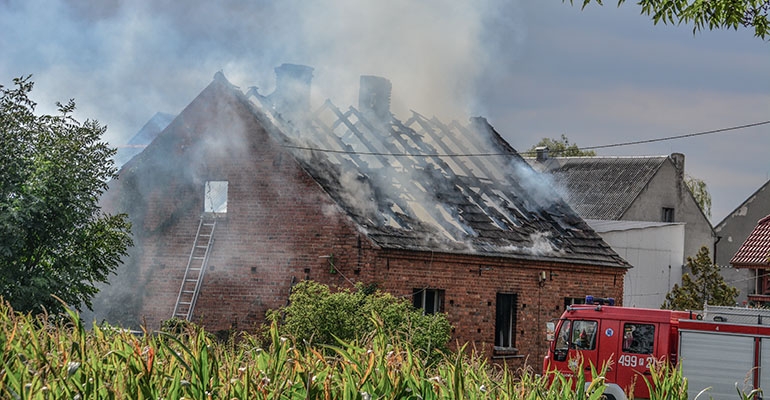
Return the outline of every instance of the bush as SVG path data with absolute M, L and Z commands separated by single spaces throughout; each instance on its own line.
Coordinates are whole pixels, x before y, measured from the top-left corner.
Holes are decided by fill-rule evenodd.
M 431 358 L 437 354 L 446 351 L 451 332 L 451 327 L 444 314 L 423 315 L 421 310 L 415 309 L 410 302 L 379 291 L 371 292 L 360 286 L 353 291 L 343 290 L 332 292 L 328 286 L 312 281 L 302 281 L 293 288 L 288 306 L 270 312 L 271 320 L 282 320 L 280 328 L 281 334 L 294 337 L 297 342 L 307 342 L 316 345 L 338 345 L 338 339 L 346 342 L 361 340 L 375 330 L 375 321 L 380 320 L 387 336 L 401 338 L 410 342 L 414 350 L 423 352 Z

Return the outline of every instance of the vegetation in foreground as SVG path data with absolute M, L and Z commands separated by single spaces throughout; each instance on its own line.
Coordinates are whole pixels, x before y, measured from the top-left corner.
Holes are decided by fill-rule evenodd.
M 447 345 L 450 340 L 452 328 L 444 313 L 424 314 L 421 309 L 416 309 L 406 298 L 399 298 L 371 287 L 359 286 L 353 291 L 341 287 L 334 291 L 324 284 L 308 280 L 300 282 L 292 288 L 289 304 L 277 310 L 273 310 L 268 313 L 271 320 L 279 322 L 279 335 L 295 338 L 296 342 L 303 345 L 307 343 L 318 348 L 337 345 L 339 341 L 350 342 L 358 340 L 376 328 L 372 315 L 376 315 L 381 322 L 380 328 L 387 337 L 398 337 L 401 342 L 408 341 L 411 350 L 427 356 L 430 361 L 435 361 L 448 351 Z
M 343 342 L 321 349 L 310 346 L 296 347 L 291 339 L 281 336 L 274 322 L 264 344 L 252 335 L 243 335 L 223 344 L 201 329 L 189 324 L 175 334 L 166 333 L 138 334 L 108 326 L 95 326 L 88 331 L 74 312 L 54 323 L 46 316 L 34 316 L 14 312 L 5 302 L 0 307 L 0 345 L 3 349 L 0 370 L 0 398 L 9 399 L 325 399 L 554 399 L 600 399 L 604 389 L 603 371 L 591 371 L 595 379 L 587 385 L 579 367 L 575 379 L 556 374 L 538 376 L 532 370 L 512 371 L 486 363 L 485 358 L 463 352 L 445 354 L 435 364 L 428 364 L 422 351 L 413 351 L 408 342 L 397 337 L 391 340 L 378 322 L 374 332 L 362 341 Z M 686 383 L 678 371 L 666 367 L 654 374 L 657 388 L 655 399 L 686 399 Z
M 509 371 L 491 366 L 479 357 L 464 354 L 446 355 L 432 366 L 427 366 L 420 352 L 413 352 L 407 342 L 398 339 L 390 341 L 380 325 L 368 339 L 324 347 L 333 352 L 325 353 L 310 346 L 296 347 L 291 339 L 280 336 L 274 323 L 264 346 L 253 336 L 244 336 L 226 343 L 218 343 L 202 329 L 192 326 L 177 335 L 162 333 L 137 335 L 124 330 L 103 326 L 87 330 L 74 312 L 61 322 L 51 323 L 49 317 L 15 313 L 6 303 L 0 306 L 0 344 L 3 348 L 0 369 L 0 398 L 9 399 L 300 399 L 449 399 L 472 398 L 523 399 L 598 399 L 603 389 L 601 380 L 597 379 L 588 392 L 584 390 L 572 391 L 572 380 L 557 375 L 551 387 L 546 379 L 526 370 L 516 376 Z

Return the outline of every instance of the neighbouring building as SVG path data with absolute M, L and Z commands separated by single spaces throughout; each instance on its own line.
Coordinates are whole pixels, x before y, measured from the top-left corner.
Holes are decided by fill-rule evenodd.
M 752 269 L 735 269 L 730 267 L 730 260 L 738 252 L 739 248 L 756 226 L 757 221 L 770 214 L 770 180 L 757 190 L 714 227 L 717 238 L 715 249 L 715 262 L 724 270 L 730 271 L 729 275 L 724 274 L 726 281 L 738 288 L 740 292 L 738 299 L 739 304 L 748 301 L 748 293 L 755 293 L 754 278 L 751 274 Z
M 114 157 L 115 164 L 119 167 L 139 153 L 154 140 L 161 131 L 166 128 L 175 117 L 174 115 L 158 112 L 124 145 L 119 146 Z
M 265 321 L 265 311 L 286 305 L 293 282 L 309 279 L 344 288 L 359 282 L 411 299 L 427 313 L 445 312 L 453 327 L 453 339 L 469 342 L 492 357 L 534 362 L 545 352 L 544 323 L 560 315 L 565 305 L 589 295 L 623 298 L 623 277 L 629 266 L 552 189 L 483 118 L 472 118 L 468 124 L 447 123 L 415 113 L 402 122 L 390 113 L 391 84 L 386 78 L 362 76 L 358 107 L 339 108 L 328 100 L 318 108 L 310 108 L 312 67 L 285 64 L 277 68 L 276 92 L 266 96 L 251 88 L 245 93 L 220 74 L 139 154 L 124 165 L 102 201 L 107 209 L 129 213 L 136 241 L 117 278 L 116 303 L 98 302 L 117 318 L 137 319 L 152 327 L 173 316 L 189 318 L 213 330 L 251 329 Z
M 636 221 L 586 220 L 589 225 L 622 257 L 635 268 L 630 268 L 624 279 L 624 292 L 623 305 L 629 307 L 658 308 L 664 303 L 666 295 L 675 284 L 681 283 L 682 265 L 684 258 L 684 223 L 673 223 Z
M 753 229 L 739 248 L 730 261 L 730 264 L 738 270 L 746 270 L 750 274 L 752 287 L 748 294 L 748 300 L 751 305 L 765 307 L 770 306 L 770 215 L 767 215 L 758 221 Z
M 697 254 L 702 245 L 714 250 L 714 236 L 711 224 L 695 200 L 684 180 L 684 154 L 675 153 L 668 156 L 548 157 L 548 148 L 539 148 L 536 157 L 526 159 L 535 169 L 548 174 L 568 204 L 584 219 L 598 221 L 609 221 L 602 225 L 602 230 L 612 225 L 610 221 L 624 221 L 620 225 L 624 231 L 635 223 L 633 236 L 630 231 L 619 236 L 614 229 L 599 232 L 607 242 L 634 267 L 632 274 L 635 278 L 626 282 L 623 303 L 630 305 L 659 307 L 672 285 L 680 282 L 686 258 Z M 678 239 L 679 228 L 665 224 L 683 224 L 684 241 Z M 666 237 L 677 236 L 666 242 L 657 240 L 664 230 Z M 663 223 L 654 227 L 646 222 Z M 662 275 L 666 279 L 650 279 Z

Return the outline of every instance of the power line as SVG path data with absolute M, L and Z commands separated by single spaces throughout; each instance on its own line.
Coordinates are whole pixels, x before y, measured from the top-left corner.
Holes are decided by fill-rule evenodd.
M 748 128 L 769 124 L 770 124 L 770 120 L 760 122 L 736 126 L 705 131 L 672 136 L 661 138 L 627 142 L 613 144 L 584 147 L 580 150 L 591 150 L 605 148 L 618 147 L 632 145 L 643 144 L 664 141 L 686 138 L 711 134 L 738 130 Z
M 307 146 L 287 145 L 282 146 L 287 148 L 327 153 L 359 155 L 368 156 L 412 157 L 480 157 L 503 156 L 509 156 L 513 153 L 504 152 L 498 153 L 494 152 L 486 153 L 400 153 L 378 152 L 366 152 L 351 150 L 345 150 L 327 149 Z M 651 143 L 674 140 L 726 132 L 735 131 L 770 124 L 770 120 L 729 127 L 665 137 L 659 138 L 592 146 L 584 147 L 580 147 L 579 150 L 592 150 Z M 517 152 L 521 155 L 530 155 L 535 153 L 527 150 L 527 152 Z
M 477 157 L 500 156 L 509 156 L 516 153 L 510 153 L 506 152 L 500 153 L 466 153 L 458 154 L 454 153 L 450 154 L 434 153 L 419 153 L 415 154 L 411 153 L 400 153 L 378 152 L 367 152 L 348 150 L 325 149 L 306 146 L 284 145 L 282 146 L 286 148 L 338 154 L 347 154 L 369 156 L 381 156 L 404 157 Z

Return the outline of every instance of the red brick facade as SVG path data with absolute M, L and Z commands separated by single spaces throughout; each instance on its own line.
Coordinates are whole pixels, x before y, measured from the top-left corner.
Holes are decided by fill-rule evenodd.
M 204 183 L 212 180 L 228 182 L 227 213 L 218 220 L 207 270 L 193 318 L 211 330 L 252 329 L 264 322 L 265 311 L 286 305 L 292 280 L 313 279 L 330 285 L 349 286 L 351 281 L 375 285 L 395 295 L 411 298 L 413 288 L 443 289 L 443 308 L 454 328 L 454 339 L 471 343 L 491 356 L 529 356 L 530 363 L 536 363 L 545 351 L 544 323 L 560 315 L 566 298 L 580 298 L 587 294 L 622 299 L 624 268 L 536 262 L 510 258 L 380 249 L 367 236 L 288 152 L 279 145 L 238 98 L 220 97 L 219 91 L 207 89 L 139 156 L 126 165 L 105 199 L 106 208 L 128 212 L 133 220 L 136 244 L 126 268 L 134 273 L 131 283 L 140 295 L 138 314 L 151 329 L 171 316 L 203 208 Z M 519 351 L 494 352 L 497 293 L 515 294 L 514 347 Z

